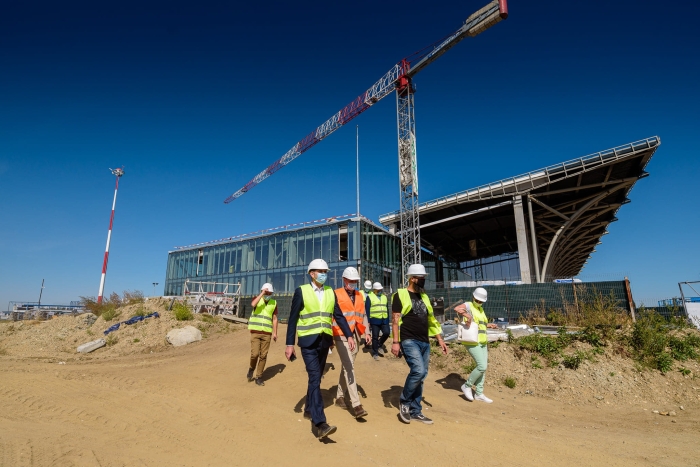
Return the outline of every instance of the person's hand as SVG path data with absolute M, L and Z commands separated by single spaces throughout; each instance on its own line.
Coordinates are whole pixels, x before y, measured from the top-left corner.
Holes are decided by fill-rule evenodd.
M 393 344 L 392 342 L 391 352 L 395 357 L 399 357 L 400 349 L 400 343 L 398 342 L 394 342 Z
M 365 336 L 365 341 L 368 346 L 371 344 L 371 340 L 372 338 L 370 333 L 367 333 Z
M 444 355 L 447 355 L 448 353 L 448 348 L 444 340 L 439 340 L 439 344 L 441 348 Z
M 487 328 L 496 329 L 499 327 L 494 323 L 488 323 L 487 326 Z
M 464 317 L 464 322 L 467 327 L 471 326 L 472 318 L 472 317 L 470 314 L 466 313 L 462 316 Z
M 272 337 L 273 341 L 275 341 L 276 343 L 277 339 L 277 334 L 275 333 L 273 333 Z
M 352 352 L 354 352 L 356 345 L 354 338 L 355 337 L 349 337 L 347 339 L 349 350 Z
M 289 362 L 291 356 L 295 354 L 294 346 L 292 345 L 287 345 L 285 351 L 285 356 Z

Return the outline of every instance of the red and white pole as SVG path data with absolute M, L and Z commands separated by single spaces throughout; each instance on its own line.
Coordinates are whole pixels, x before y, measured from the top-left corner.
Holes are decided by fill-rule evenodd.
M 98 303 L 102 303 L 103 299 L 104 287 L 106 275 L 109 252 L 112 230 L 117 196 L 119 180 L 124 174 L 124 170 L 120 168 L 111 170 L 116 177 L 116 182 L 115 191 L 111 214 L 108 234 L 102 269 L 101 279 L 97 301 Z

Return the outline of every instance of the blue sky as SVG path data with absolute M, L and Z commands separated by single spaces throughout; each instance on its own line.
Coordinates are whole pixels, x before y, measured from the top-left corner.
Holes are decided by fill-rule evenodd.
M 486 0 L 409 2 L 398 10 L 393 2 L 198 2 L 62 2 L 5 2 L 0 23 L 0 309 L 11 300 L 37 300 L 42 277 L 46 280 L 43 302 L 64 302 L 97 293 L 115 180 L 107 168 L 123 166 L 106 287 L 107 292 L 138 289 L 151 295 L 155 281 L 162 292 L 167 254 L 174 247 L 291 223 L 354 212 L 355 123 L 360 125 L 362 214 L 373 219 L 398 207 L 395 97 L 391 95 L 229 206 L 223 200 L 377 80 L 397 61 L 453 31 Z M 567 2 L 543 0 L 536 2 L 510 1 L 510 18 L 474 39 L 465 40 L 416 76 L 416 117 L 421 199 L 426 200 L 653 135 L 661 136 L 662 145 L 648 167 L 651 176 L 640 181 L 583 272 L 588 278 L 630 277 L 636 298 L 660 298 L 676 294 L 678 280 L 700 280 L 697 135 L 700 122 L 700 105 L 697 19 L 700 6 L 689 2 L 674 10 L 662 2 Z

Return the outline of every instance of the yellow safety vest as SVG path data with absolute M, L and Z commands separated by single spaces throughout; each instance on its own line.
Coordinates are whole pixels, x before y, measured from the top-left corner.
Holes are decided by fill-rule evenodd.
M 386 319 L 388 316 L 387 296 L 383 294 L 380 298 L 374 292 L 369 294 L 370 302 L 370 318 L 381 319 Z
M 327 286 L 323 286 L 324 296 L 320 304 L 316 294 L 313 289 L 311 283 L 300 286 L 304 303 L 304 307 L 301 311 L 297 325 L 297 335 L 300 337 L 317 334 L 324 333 L 332 335 L 332 318 L 335 302 L 335 295 L 331 287 Z
M 427 308 L 428 312 L 428 332 L 430 338 L 442 333 L 442 327 L 433 315 L 433 309 L 427 294 L 423 293 L 421 297 Z M 412 308 L 412 303 L 408 289 L 398 289 L 397 293 L 399 297 L 402 307 L 401 318 L 399 322 L 399 329 L 402 323 L 402 319 Z
M 248 328 L 250 330 L 262 331 L 271 333 L 273 329 L 272 323 L 272 319 L 276 306 L 276 300 L 270 299 L 267 303 L 262 297 L 258 302 L 249 319 Z
M 487 335 L 487 326 L 488 320 L 483 309 L 483 307 L 473 302 L 469 302 L 466 304 L 468 309 L 471 313 L 473 320 L 477 323 L 478 327 L 478 343 L 472 343 L 462 342 L 463 345 L 470 346 L 483 345 L 487 344 L 488 340 Z

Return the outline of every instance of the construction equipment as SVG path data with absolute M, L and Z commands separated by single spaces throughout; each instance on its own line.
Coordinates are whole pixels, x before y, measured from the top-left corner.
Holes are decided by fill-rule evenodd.
M 223 283 L 213 282 L 191 281 L 189 279 L 184 282 L 184 300 L 192 309 L 193 313 L 207 313 L 211 315 L 232 315 L 237 316 L 240 309 L 240 295 L 241 283 Z
M 370 88 L 296 144 L 285 154 L 224 201 L 228 203 L 238 198 L 303 153 L 395 90 L 397 94 L 398 147 L 399 157 L 400 205 L 400 232 L 402 248 L 402 272 L 404 273 L 410 264 L 420 263 L 421 253 L 418 208 L 418 186 L 414 109 L 414 88 L 412 80 L 415 75 L 463 39 L 467 37 L 474 37 L 508 16 L 507 0 L 495 0 L 468 17 L 464 24 L 455 32 L 406 58 L 395 65 Z

